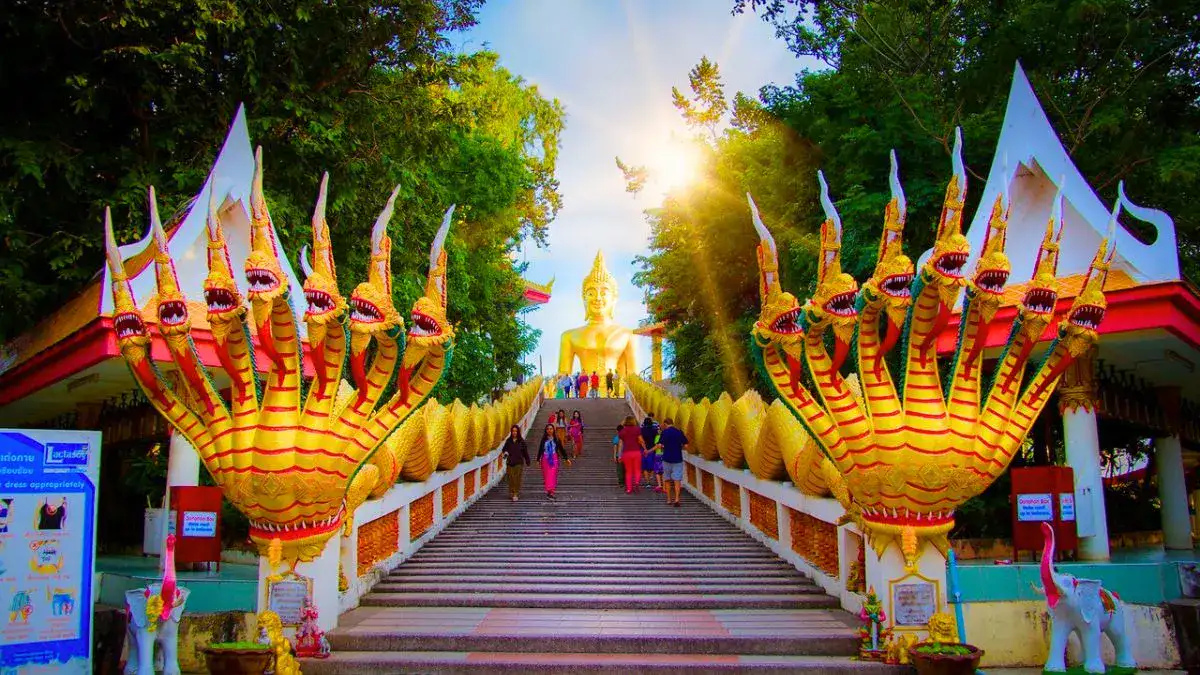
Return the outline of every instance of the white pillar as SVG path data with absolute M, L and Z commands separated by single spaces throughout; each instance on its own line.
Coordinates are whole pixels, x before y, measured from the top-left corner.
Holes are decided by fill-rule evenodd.
M 1094 407 L 1081 407 L 1062 411 L 1063 427 L 1067 461 L 1074 471 L 1076 518 L 1079 537 L 1078 557 L 1082 560 L 1109 560 L 1110 552 L 1099 450 L 1098 428 Z
M 1155 438 L 1158 488 L 1161 505 L 1161 515 L 1165 549 L 1192 550 L 1192 537 L 1180 438 L 1176 435 Z
M 198 453 L 184 436 L 176 431 L 172 431 L 169 443 L 169 449 L 167 475 L 167 486 L 198 486 L 201 467 Z

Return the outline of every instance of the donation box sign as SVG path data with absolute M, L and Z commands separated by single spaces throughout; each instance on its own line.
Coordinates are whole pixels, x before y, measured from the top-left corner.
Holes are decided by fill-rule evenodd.
M 208 486 L 172 486 L 171 491 L 171 508 L 175 523 L 176 544 L 175 557 L 176 563 L 221 562 L 220 516 L 223 496 L 220 488 Z
M 1073 471 L 1072 467 L 1040 466 L 1036 467 L 1021 467 L 1010 469 L 1012 482 L 1012 510 L 1014 557 L 1019 557 L 1021 551 L 1037 552 L 1043 548 L 1042 522 L 1050 525 L 1054 529 L 1058 552 L 1077 549 L 1078 539 L 1076 525 Z
M 0 673 L 91 673 L 93 579 L 95 563 L 96 504 L 101 433 L 84 431 L 0 430 Z

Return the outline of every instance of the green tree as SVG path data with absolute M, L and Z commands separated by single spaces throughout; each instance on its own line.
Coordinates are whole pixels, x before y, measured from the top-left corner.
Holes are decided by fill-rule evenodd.
M 267 196 L 286 251 L 294 256 L 309 236 L 307 225 L 321 171 L 331 172 L 329 212 L 343 291 L 348 292 L 364 275 L 370 227 L 392 185 L 403 186 L 392 226 L 396 304 L 405 308 L 422 289 L 429 243 L 446 206 L 459 203 L 458 220 L 449 241 L 451 298 L 449 312 L 462 337 L 462 361 L 496 360 L 488 383 L 475 381 L 456 365 L 449 374 L 446 392 L 471 400 L 520 371 L 520 360 L 537 338 L 515 315 L 523 287 L 509 253 L 524 236 L 541 242 L 562 201 L 554 175 L 563 114 L 562 107 L 499 66 L 495 54 L 451 54 L 445 34 L 471 26 L 481 0 L 379 0 L 335 3 L 295 0 L 265 4 L 222 0 L 110 3 L 88 0 L 63 6 L 17 1 L 0 20 L 0 53 L 6 90 L 22 92 L 22 102 L 0 112 L 0 231 L 3 237 L 0 278 L 7 290 L 0 302 L 0 339 L 16 336 L 76 292 L 101 266 L 99 223 L 103 206 L 112 204 L 120 239 L 127 242 L 145 230 L 145 186 L 155 184 L 165 214 L 185 208 L 204 178 L 238 103 L 246 103 L 252 139 L 264 146 Z

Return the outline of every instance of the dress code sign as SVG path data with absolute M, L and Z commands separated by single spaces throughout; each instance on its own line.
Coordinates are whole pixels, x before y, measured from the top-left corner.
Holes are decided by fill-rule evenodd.
M 1017 514 L 1019 522 L 1045 522 L 1054 520 L 1053 498 L 1051 494 L 1018 494 L 1017 499 Z

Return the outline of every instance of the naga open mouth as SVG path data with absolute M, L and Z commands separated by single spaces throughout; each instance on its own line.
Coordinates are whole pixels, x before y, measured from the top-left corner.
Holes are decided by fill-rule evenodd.
M 246 277 L 249 284 L 249 290 L 252 292 L 264 293 L 276 290 L 280 284 L 279 278 L 273 271 L 262 268 L 251 268 L 246 271 Z
M 119 339 L 146 336 L 146 331 L 145 325 L 139 314 L 128 312 L 117 315 L 114 320 L 114 329 Z
M 953 278 L 962 278 L 962 270 L 968 259 L 968 254 L 964 252 L 952 252 L 943 254 L 936 260 L 934 266 L 942 275 Z
M 323 291 L 312 289 L 305 289 L 305 296 L 308 306 L 308 315 L 313 316 L 322 315 L 330 312 L 334 310 L 335 304 L 331 295 Z
M 907 507 L 903 509 L 880 507 L 869 507 L 863 506 L 862 511 L 863 519 L 871 523 L 886 525 L 902 525 L 918 527 L 929 527 L 947 524 L 953 521 L 954 515 L 954 509 L 948 509 L 931 513 L 927 512 L 910 511 Z
M 183 325 L 187 320 L 188 317 L 186 305 L 183 301 L 175 300 L 167 300 L 159 303 L 158 310 L 158 314 L 160 325 L 166 327 L 171 327 Z
M 204 295 L 209 314 L 219 314 L 233 311 L 236 307 L 235 298 L 234 294 L 225 288 L 205 288 Z
M 880 285 L 880 290 L 885 294 L 893 298 L 911 298 L 911 285 L 913 278 L 913 274 L 897 274 L 886 277 Z
M 369 301 L 358 298 L 351 298 L 351 320 L 361 323 L 378 323 L 384 321 L 384 316 L 377 306 Z
M 284 540 L 298 539 L 323 534 L 337 529 L 342 523 L 345 513 L 344 504 L 333 516 L 317 521 L 306 521 L 302 520 L 289 523 L 276 523 L 268 521 L 249 520 L 250 536 L 266 540 L 277 538 Z
M 801 309 L 796 308 L 781 315 L 772 323 L 771 328 L 773 332 L 786 335 L 797 334 L 801 333 L 801 328 L 797 322 Z
M 1095 305 L 1083 305 L 1072 310 L 1067 320 L 1075 326 L 1091 330 L 1096 330 L 1104 318 L 1106 309 Z
M 851 291 L 838 294 L 825 303 L 824 310 L 832 314 L 843 317 L 852 316 L 856 314 L 854 303 L 856 296 L 856 292 Z
M 1031 289 L 1027 291 L 1023 300 L 1024 307 L 1030 311 L 1041 314 L 1048 314 L 1054 311 L 1057 300 L 1057 292 L 1046 288 L 1040 287 Z
M 1004 270 L 993 269 L 991 270 L 985 270 L 976 275 L 975 282 L 976 287 L 986 292 L 996 295 L 1001 294 L 1009 276 L 1009 272 Z
M 419 312 L 413 312 L 411 316 L 411 326 L 409 332 L 409 336 L 422 337 L 428 337 L 440 335 L 441 331 L 439 323 L 431 317 Z

